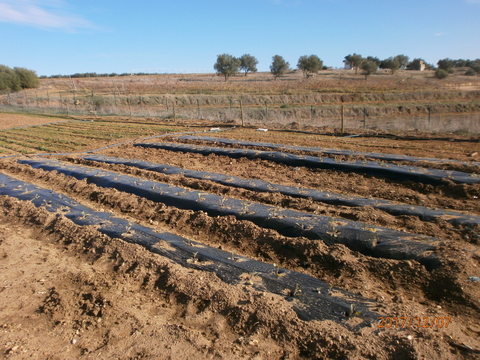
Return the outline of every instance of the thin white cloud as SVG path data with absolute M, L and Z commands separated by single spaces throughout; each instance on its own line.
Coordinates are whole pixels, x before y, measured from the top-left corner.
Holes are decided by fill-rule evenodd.
M 466 0 L 467 3 L 474 4 L 479 4 L 480 6 L 480 0 Z
M 30 26 L 71 31 L 75 31 L 79 29 L 94 29 L 97 27 L 88 20 L 85 19 L 80 15 L 74 13 L 63 0 L 0 0 L 0 22 L 7 22 Z

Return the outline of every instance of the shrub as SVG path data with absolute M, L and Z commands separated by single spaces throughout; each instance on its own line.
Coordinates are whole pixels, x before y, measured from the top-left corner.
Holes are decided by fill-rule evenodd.
M 15 71 L 8 67 L 4 65 L 0 65 L 0 91 L 17 91 L 21 90 L 20 81 L 17 74 L 16 75 Z
M 0 91 L 19 91 L 22 89 L 31 88 L 35 88 L 39 87 L 40 83 L 38 77 L 34 71 L 23 68 L 16 67 L 12 69 L 9 67 L 4 65 L 0 65 Z
M 434 77 L 438 79 L 444 79 L 448 77 L 449 75 L 450 74 L 446 71 L 442 69 L 437 69 L 435 72 Z
M 36 72 L 25 68 L 15 67 L 14 70 L 18 77 L 20 82 L 20 85 L 22 89 L 31 88 L 38 88 L 40 84 L 40 82 L 36 73 Z
M 471 69 L 468 69 L 465 73 L 466 76 L 472 76 L 476 75 L 476 73 L 473 69 L 469 68 Z

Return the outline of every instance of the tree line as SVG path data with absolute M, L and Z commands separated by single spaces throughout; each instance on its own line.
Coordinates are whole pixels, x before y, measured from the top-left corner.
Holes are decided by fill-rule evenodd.
M 35 71 L 24 68 L 18 67 L 11 68 L 4 65 L 0 65 L 0 92 L 14 92 L 29 88 L 38 88 L 40 84 L 39 79 Z
M 480 59 L 471 60 L 457 59 L 459 60 L 445 59 L 438 60 L 437 68 L 420 58 L 416 58 L 410 61 L 409 57 L 402 54 L 381 60 L 377 57 L 367 56 L 367 58 L 355 53 L 345 56 L 344 62 L 346 66 L 352 69 L 357 73 L 360 69 L 365 78 L 377 72 L 378 69 L 389 69 L 393 75 L 398 69 L 414 70 L 435 69 L 435 77 L 442 79 L 454 72 L 453 68 L 461 68 L 468 67 L 464 75 L 473 75 L 480 74 Z M 222 54 L 217 56 L 217 60 L 214 66 L 215 71 L 220 75 L 224 75 L 225 81 L 230 77 L 242 71 L 246 77 L 249 72 L 253 73 L 257 71 L 258 60 L 254 56 L 247 54 L 237 58 L 229 54 Z M 298 59 L 297 66 L 298 70 L 302 71 L 305 77 L 311 76 L 323 69 L 327 69 L 322 60 L 316 55 L 303 55 Z M 275 79 L 283 75 L 290 70 L 290 65 L 281 55 L 274 55 L 270 66 L 270 70 Z

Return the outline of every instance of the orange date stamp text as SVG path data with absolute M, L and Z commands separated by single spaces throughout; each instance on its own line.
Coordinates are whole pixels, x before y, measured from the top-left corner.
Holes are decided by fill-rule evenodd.
M 412 327 L 421 328 L 448 328 L 451 321 L 451 317 L 378 317 L 379 322 L 378 324 L 378 328 L 414 328 Z

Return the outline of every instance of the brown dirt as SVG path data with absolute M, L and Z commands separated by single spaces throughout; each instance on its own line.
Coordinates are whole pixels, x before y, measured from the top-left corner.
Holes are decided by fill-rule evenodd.
M 11 128 L 18 127 L 44 124 L 58 121 L 62 121 L 62 119 L 47 117 L 28 115 L 13 114 L 3 113 L 0 112 L 0 130 L 10 129 Z
M 393 317 L 451 317 L 450 326 L 381 328 L 375 326 L 354 332 L 330 321 L 301 321 L 283 296 L 259 292 L 240 281 L 238 285 L 227 285 L 210 273 L 185 268 L 135 245 L 101 235 L 92 227 L 78 227 L 63 217 L 34 208 L 32 204 L 5 197 L 0 198 L 0 343 L 3 347 L 0 358 L 165 359 L 169 358 L 258 359 L 338 358 L 353 359 L 474 359 L 480 346 L 479 296 L 480 283 L 467 281 L 470 276 L 480 277 L 478 248 L 480 230 L 454 226 L 444 221 L 429 224 L 415 217 L 393 216 L 371 208 L 336 207 L 274 194 L 260 194 L 179 176 L 168 176 L 122 166 L 102 166 L 109 170 L 218 194 L 359 221 L 441 238 L 444 242 L 437 251 L 443 266 L 430 272 L 417 262 L 372 258 L 350 250 L 342 245 L 330 246 L 301 237 L 290 238 L 233 217 L 211 217 L 204 213 L 170 207 L 112 189 L 106 189 L 56 173 L 33 169 L 10 159 L 0 162 L 1 171 L 28 182 L 63 193 L 86 205 L 159 230 L 172 232 L 190 239 L 315 276 L 329 283 L 377 301 L 382 312 Z M 267 161 L 226 158 L 212 155 L 183 154 L 124 145 L 100 152 L 106 155 L 146 160 L 196 170 L 205 170 L 249 178 L 258 178 L 277 183 L 379 198 L 428 207 L 450 209 L 480 215 L 479 185 L 436 186 L 390 181 L 361 175 L 302 168 L 296 170 Z M 288 134 L 282 137 L 283 143 L 324 147 L 310 139 Z M 427 150 L 409 150 L 411 155 L 444 157 L 435 144 Z M 408 142 L 379 138 L 375 145 L 396 146 L 400 151 Z M 60 157 L 66 161 L 95 166 L 76 157 Z M 341 148 L 342 142 L 331 139 L 329 148 Z M 252 139 L 258 134 L 252 131 L 237 138 Z M 458 142 L 443 142 L 455 147 Z M 475 140 L 466 140 L 476 147 Z

